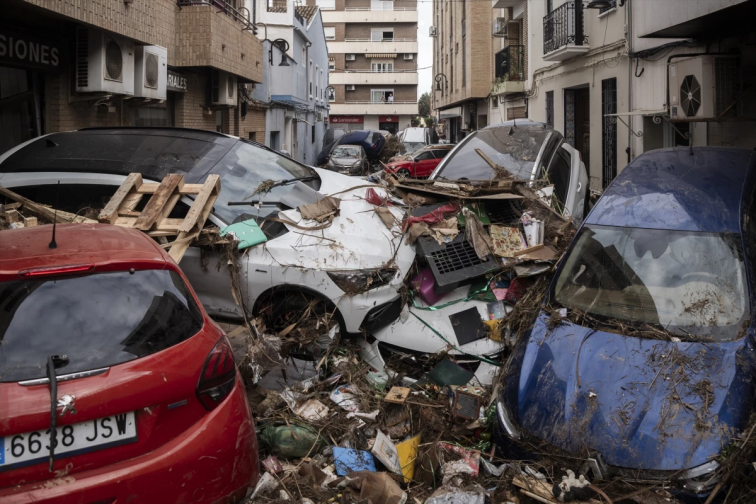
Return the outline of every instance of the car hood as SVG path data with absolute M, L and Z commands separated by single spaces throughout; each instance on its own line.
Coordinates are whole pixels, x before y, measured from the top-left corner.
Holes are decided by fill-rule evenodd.
M 382 267 L 394 260 L 399 269 L 405 274 L 415 257 L 414 249 L 403 244 L 399 227 L 402 217 L 402 211 L 395 207 L 390 208 L 396 219 L 392 233 L 373 210 L 375 206 L 364 200 L 368 184 L 364 179 L 345 176 L 328 170 L 315 169 L 321 179 L 320 194 L 332 195 L 340 200 L 340 211 L 329 227 L 321 230 L 308 231 L 291 225 L 286 225 L 290 232 L 266 243 L 266 249 L 280 265 L 316 269 L 365 269 Z M 320 223 L 303 220 L 299 211 L 294 209 L 278 213 L 279 217 L 303 227 L 318 227 Z M 387 197 L 386 190 L 376 185 L 372 188 L 382 197 Z
M 586 454 L 586 449 L 598 451 L 609 465 L 628 468 L 651 470 L 676 470 L 695 467 L 708 462 L 744 427 L 752 408 L 754 360 L 751 336 L 727 343 L 695 343 L 645 339 L 598 331 L 565 322 L 553 329 L 548 328 L 549 317 L 541 313 L 528 337 L 523 337 L 507 370 L 505 380 L 506 402 L 524 430 L 553 445 L 576 454 Z
M 410 166 L 413 162 L 409 160 L 402 160 L 400 161 L 396 161 L 388 163 L 386 166 L 387 169 L 396 169 Z
M 360 162 L 360 158 L 334 158 L 332 157 L 330 161 L 335 165 L 342 166 L 351 166 Z

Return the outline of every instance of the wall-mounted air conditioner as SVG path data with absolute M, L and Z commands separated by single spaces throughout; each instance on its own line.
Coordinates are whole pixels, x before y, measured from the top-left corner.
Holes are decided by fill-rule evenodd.
M 355 54 L 346 54 L 346 58 L 345 56 L 346 61 L 355 61 L 356 57 L 355 58 Z
M 356 89 L 355 85 L 346 85 L 346 90 L 349 91 L 355 91 Z
M 213 69 L 211 77 L 211 104 L 215 105 L 236 106 L 237 102 L 237 80 L 236 76 L 224 71 Z
M 134 96 L 159 100 L 165 100 L 167 97 L 167 49 L 160 46 L 139 46 L 135 48 Z
M 414 54 L 404 54 L 404 60 L 413 60 L 414 58 Z
M 702 118 L 713 118 L 724 111 L 739 96 L 738 57 L 730 57 L 700 56 L 681 60 L 670 63 L 669 68 L 670 118 L 675 119 Z M 723 103 L 717 103 L 718 96 Z
M 437 35 L 437 28 L 433 26 L 430 26 L 429 29 L 429 36 L 432 37 L 436 37 Z
M 134 95 L 134 44 L 131 40 L 94 28 L 78 27 L 76 33 L 76 92 L 103 92 L 115 94 Z

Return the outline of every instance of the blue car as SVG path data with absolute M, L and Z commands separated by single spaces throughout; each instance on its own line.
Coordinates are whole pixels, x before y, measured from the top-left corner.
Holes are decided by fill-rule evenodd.
M 497 402 L 499 447 L 505 454 L 533 458 L 534 444 L 549 445 L 556 451 L 574 457 L 574 469 L 588 471 L 587 477 L 655 482 L 667 481 L 680 499 L 708 494 L 717 483 L 717 455 L 743 430 L 754 409 L 754 345 L 756 318 L 752 318 L 756 255 L 756 152 L 728 147 L 654 150 L 635 159 L 608 187 L 578 231 L 555 274 L 533 327 L 520 338 L 507 365 Z

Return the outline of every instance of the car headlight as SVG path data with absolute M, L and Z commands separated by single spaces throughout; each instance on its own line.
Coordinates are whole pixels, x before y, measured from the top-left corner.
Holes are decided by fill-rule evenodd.
M 496 408 L 498 418 L 501 425 L 504 429 L 507 435 L 511 438 L 517 440 L 521 439 L 521 434 L 508 409 L 504 401 L 503 391 L 500 391 L 497 399 Z
M 396 275 L 398 270 L 394 268 L 377 268 L 375 269 L 353 270 L 336 270 L 328 271 L 327 274 L 338 287 L 346 293 L 351 294 L 358 294 L 388 284 Z

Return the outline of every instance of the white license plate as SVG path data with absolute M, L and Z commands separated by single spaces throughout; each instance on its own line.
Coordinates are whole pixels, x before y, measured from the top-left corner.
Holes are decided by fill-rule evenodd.
M 134 412 L 130 412 L 79 423 L 56 427 L 57 437 L 54 458 L 63 458 L 137 441 L 137 436 L 135 416 Z M 0 472 L 6 470 L 34 464 L 49 460 L 50 429 L 27 433 L 0 437 Z

